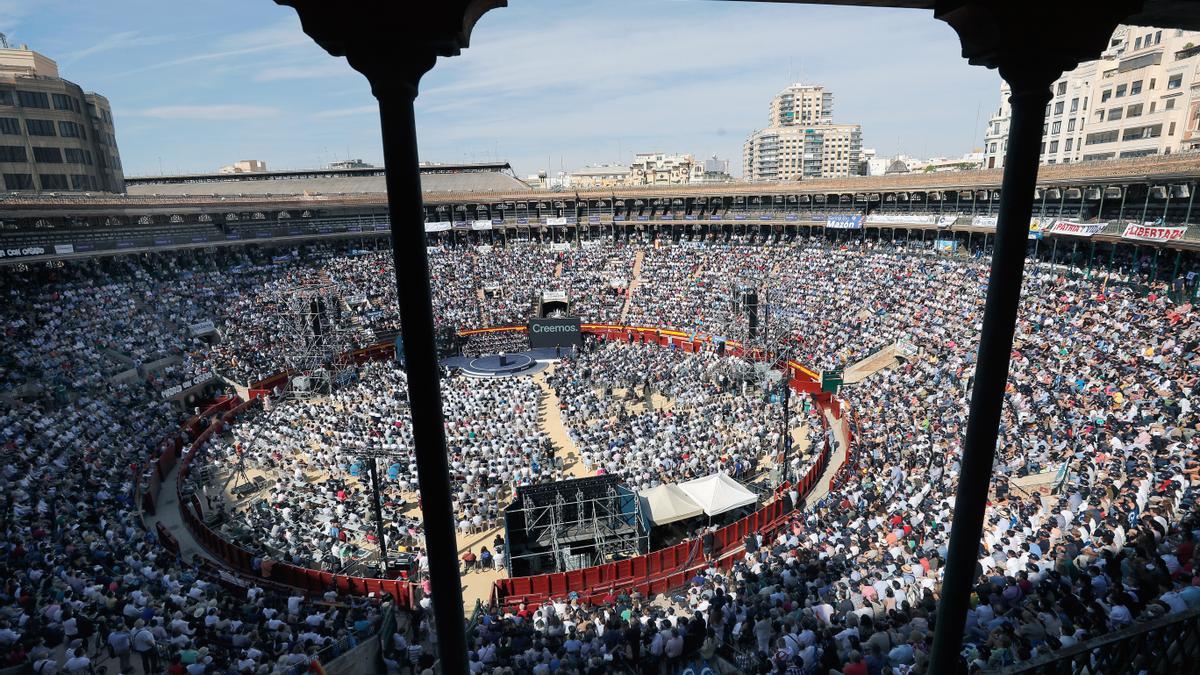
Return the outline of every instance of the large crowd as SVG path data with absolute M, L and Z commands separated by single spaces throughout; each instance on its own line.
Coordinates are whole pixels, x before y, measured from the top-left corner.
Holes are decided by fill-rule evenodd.
M 798 240 L 790 243 L 604 244 L 557 251 L 533 243 L 479 250 L 439 246 L 431 252 L 437 317 L 458 329 L 521 322 L 542 291 L 564 291 L 584 318 L 713 333 L 737 322 L 736 289 L 757 289 L 764 317 L 802 363 L 818 368 L 845 366 L 900 340 L 918 351 L 843 392 L 855 437 L 851 470 L 819 504 L 798 511 L 783 532 L 749 540 L 732 571 L 712 567 L 668 600 L 617 595 L 601 608 L 560 597 L 534 611 L 486 616 L 473 631 L 473 668 L 508 665 L 518 672 L 600 672 L 615 660 L 648 666 L 721 651 L 754 673 L 823 667 L 849 673 L 926 672 L 988 270 L 981 258 L 937 256 L 923 246 Z M 130 255 L 39 271 L 33 282 L 6 271 L 0 313 L 0 437 L 5 514 L 0 589 L 0 656 L 5 664 L 31 663 L 36 673 L 87 672 L 92 662 L 175 672 L 283 672 L 305 668 L 318 648 L 371 630 L 383 610 L 336 597 L 294 598 L 256 588 L 226 589 L 199 565 L 170 556 L 143 526 L 131 494 L 133 471 L 180 429 L 185 413 L 161 400 L 161 388 L 201 372 L 216 372 L 242 385 L 283 369 L 288 336 L 280 305 L 298 284 L 331 283 L 347 302 L 346 327 L 358 346 L 399 328 L 389 255 L 322 245 L 279 251 Z M 1200 607 L 1193 557 L 1199 420 L 1190 399 L 1196 392 L 1200 320 L 1164 281 L 1149 284 L 1147 256 L 1106 272 L 1031 262 L 1026 280 L 964 659 L 983 668 L 1013 663 L 1163 614 Z M 242 454 L 249 468 L 273 478 L 262 499 L 232 506 L 222 528 L 271 557 L 338 570 L 371 550 L 363 449 L 384 448 L 401 458 L 380 463 L 390 539 L 419 552 L 421 541 L 403 372 L 389 363 L 362 366 L 356 384 L 318 401 L 279 401 L 210 441 L 206 460 L 229 472 Z M 694 355 L 636 345 L 607 345 L 564 361 L 549 380 L 587 469 L 617 474 L 640 488 L 712 472 L 752 473 L 779 444 L 780 407 L 767 391 L 751 390 L 711 352 Z M 448 376 L 442 380 L 460 529 L 474 532 L 495 522 L 507 492 L 524 481 L 554 480 L 562 474 L 537 419 L 542 390 L 527 377 L 487 381 Z M 386 663 L 427 665 L 432 651 L 427 597 L 392 645 Z M 801 397 L 792 397 L 794 426 L 821 424 Z M 1041 473 L 1055 486 L 1049 495 L 1020 486 Z M 217 327 L 215 339 L 194 335 L 188 327 L 208 320 Z

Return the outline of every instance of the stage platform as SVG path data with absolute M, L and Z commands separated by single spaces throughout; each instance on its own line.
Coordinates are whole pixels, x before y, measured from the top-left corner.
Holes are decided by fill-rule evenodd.
M 467 357 L 459 356 L 442 359 L 441 365 L 452 368 L 458 368 L 466 375 L 476 377 L 508 377 L 520 375 L 531 375 L 545 370 L 551 362 L 558 360 L 559 356 L 554 348 L 539 348 L 524 352 L 506 354 L 507 363 L 502 364 L 500 355 L 486 355 L 478 357 Z M 563 350 L 562 355 L 569 354 L 569 350 Z

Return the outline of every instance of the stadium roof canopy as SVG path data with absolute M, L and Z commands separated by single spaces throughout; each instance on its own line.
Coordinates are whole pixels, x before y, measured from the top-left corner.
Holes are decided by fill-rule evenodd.
M 386 194 L 385 172 L 382 167 L 277 171 L 231 174 L 192 174 L 125 178 L 128 195 L 207 195 L 270 194 L 274 195 L 361 194 Z M 420 167 L 422 187 L 425 193 L 467 193 L 522 192 L 530 190 L 529 186 L 516 178 L 508 162 L 460 164 L 425 164 Z

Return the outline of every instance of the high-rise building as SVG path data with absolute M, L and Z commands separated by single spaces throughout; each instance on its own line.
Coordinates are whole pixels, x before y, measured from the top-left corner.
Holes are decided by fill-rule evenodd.
M 4 190 L 38 192 L 91 191 L 124 192 L 124 180 L 109 103 L 106 98 L 60 77 L 57 65 L 53 60 L 23 45 L 19 48 L 0 48 L 0 170 Z
M 1118 26 L 1100 59 L 1086 62 L 1059 78 L 1052 86 L 1053 97 L 1047 107 L 1040 157 L 1042 165 L 1163 154 L 1199 148 L 1197 120 L 1193 107 L 1200 108 L 1200 46 L 1200 33 L 1174 29 L 1134 26 Z M 1009 88 L 1001 85 L 1001 104 L 985 131 L 984 168 L 1002 168 L 1011 113 L 1008 102 Z
M 770 107 L 769 125 L 774 126 L 827 124 L 832 122 L 832 92 L 826 91 L 822 85 L 814 85 L 792 84 L 773 98 Z
M 861 171 L 861 126 L 856 124 L 837 124 L 832 122 L 832 93 L 825 90 L 823 86 L 793 84 L 774 97 L 770 105 L 769 126 L 751 133 L 745 142 L 743 152 L 743 179 L 753 181 L 777 181 L 858 175 Z

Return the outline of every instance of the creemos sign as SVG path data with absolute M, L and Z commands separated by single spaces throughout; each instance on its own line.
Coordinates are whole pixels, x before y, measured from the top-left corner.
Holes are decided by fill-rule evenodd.
M 565 346 L 579 346 L 581 342 L 581 320 L 577 317 L 564 318 L 543 319 L 537 318 L 531 319 L 529 323 L 529 339 L 531 348 L 541 348 Z

